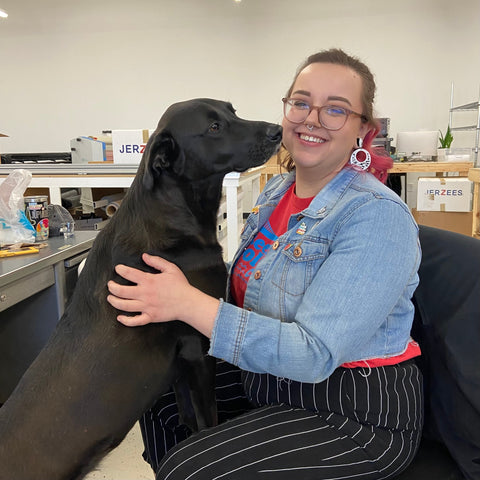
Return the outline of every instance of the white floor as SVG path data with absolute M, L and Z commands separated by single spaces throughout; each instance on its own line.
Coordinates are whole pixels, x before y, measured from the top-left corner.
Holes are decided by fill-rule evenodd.
M 119 446 L 103 459 L 97 467 L 84 478 L 87 480 L 152 480 L 155 478 L 152 468 L 142 459 L 143 446 L 140 429 L 137 422 L 134 427 Z

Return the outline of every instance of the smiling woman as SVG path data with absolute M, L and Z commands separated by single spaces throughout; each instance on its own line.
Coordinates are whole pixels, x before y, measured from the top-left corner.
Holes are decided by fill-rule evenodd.
M 338 49 L 331 49 L 310 56 L 298 70 L 294 81 L 283 99 L 284 107 L 284 144 L 289 152 L 283 163 L 289 172 L 296 167 L 297 177 L 302 174 L 301 160 L 312 154 L 318 162 L 317 166 L 326 169 L 322 184 L 326 184 L 337 172 L 347 164 L 353 149 L 359 147 L 351 164 L 366 169 L 384 183 L 388 170 L 392 165 L 392 160 L 386 153 L 371 148 L 373 140 L 377 134 L 379 128 L 373 116 L 373 104 L 376 87 L 372 73 L 362 62 Z M 318 155 L 328 156 L 328 161 L 322 161 Z M 313 180 L 310 168 L 306 175 Z M 317 145 L 317 149 L 308 148 Z M 310 163 L 309 168 L 315 167 Z
M 371 90 L 370 83 L 371 76 L 364 73 L 363 69 L 356 68 L 355 62 L 349 61 L 343 52 L 333 50 L 310 57 L 298 74 L 284 102 L 283 141 L 295 163 L 297 181 L 296 194 L 301 197 L 308 197 L 314 195 L 334 177 L 347 163 L 357 143 L 357 139 L 363 139 L 369 130 L 376 129 L 371 113 L 372 109 L 370 100 L 364 92 Z

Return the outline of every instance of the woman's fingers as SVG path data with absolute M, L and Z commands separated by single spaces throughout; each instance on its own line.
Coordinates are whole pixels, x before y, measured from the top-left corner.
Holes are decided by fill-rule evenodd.
M 107 298 L 108 303 L 116 309 L 125 312 L 139 312 L 145 307 L 142 301 L 128 298 L 128 290 L 136 288 L 133 286 L 126 286 L 120 285 L 112 281 L 108 282 L 108 288 L 111 293 Z M 139 313 L 135 315 L 127 315 L 121 314 L 116 317 L 118 321 L 127 326 L 141 326 L 152 322 L 152 319 L 150 315 L 143 313 Z M 133 290 L 132 293 L 134 295 Z
M 163 257 L 154 256 L 144 253 L 142 256 L 143 261 L 148 265 L 152 267 L 161 272 L 168 271 L 168 270 L 177 269 L 176 265 L 162 258 Z
M 132 316 L 123 315 L 119 315 L 117 316 L 117 320 L 124 325 L 129 327 L 142 326 L 148 324 L 152 322 L 152 320 L 150 316 L 146 314 L 141 314 Z
M 142 306 L 140 302 L 134 299 L 130 299 L 123 297 L 119 296 L 116 294 L 112 294 L 107 296 L 107 300 L 114 308 L 128 312 L 136 312 L 141 311 L 141 306 Z
M 135 286 L 129 286 L 118 284 L 112 280 L 107 283 L 107 287 L 110 293 L 116 297 L 119 297 L 124 299 L 129 298 L 134 298 L 134 291 L 132 291 L 134 287 Z M 129 293 L 130 290 L 130 295 Z
M 126 266 L 127 265 L 117 264 L 115 268 L 116 273 L 125 279 L 135 284 L 139 284 L 141 281 L 146 279 L 149 274 L 138 269 Z
M 116 273 L 125 279 L 135 284 L 139 284 L 143 281 L 147 281 L 152 274 L 143 271 L 138 269 L 121 264 L 116 264 L 115 269 Z M 175 272 L 180 269 L 176 265 L 160 257 L 152 256 L 147 254 L 143 254 L 142 258 L 146 264 L 154 268 L 160 272 L 171 273 Z

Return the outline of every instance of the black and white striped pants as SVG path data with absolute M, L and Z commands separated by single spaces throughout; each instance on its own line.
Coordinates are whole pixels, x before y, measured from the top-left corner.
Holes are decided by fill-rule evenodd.
M 403 470 L 413 458 L 419 443 L 423 418 L 422 381 L 418 367 L 411 361 L 399 365 L 369 369 L 338 369 L 324 382 L 313 385 L 290 381 L 267 375 L 244 373 L 243 380 L 247 395 L 254 406 L 251 410 L 214 428 L 196 434 L 169 451 L 162 461 L 157 471 L 157 480 L 266 479 L 376 479 L 393 478 Z

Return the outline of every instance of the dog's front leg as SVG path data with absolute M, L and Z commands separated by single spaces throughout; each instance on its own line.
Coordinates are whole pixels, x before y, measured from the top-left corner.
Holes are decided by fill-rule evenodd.
M 185 340 L 182 341 L 182 346 L 179 354 L 184 364 L 184 368 L 182 368 L 182 380 L 175 385 L 175 389 L 180 416 L 184 418 L 185 423 L 191 428 L 188 422 L 191 422 L 196 428 L 192 429 L 195 431 L 214 426 L 218 424 L 215 391 L 215 374 L 216 362 L 215 358 L 206 354 L 208 343 L 207 338 L 195 332 Z M 196 421 L 194 423 L 190 420 L 192 416 L 192 407 L 195 414 Z
M 205 356 L 202 362 L 198 361 L 191 365 L 191 376 L 189 379 L 189 384 L 192 403 L 196 415 L 198 430 L 215 426 L 218 424 L 217 410 L 215 392 L 215 360 L 213 357 Z
M 195 411 L 190 394 L 190 387 L 188 381 L 182 376 L 174 383 L 173 387 L 175 394 L 179 415 L 179 423 L 186 425 L 193 433 L 199 430 Z M 184 363 L 183 367 L 186 371 L 189 367 L 188 363 Z

